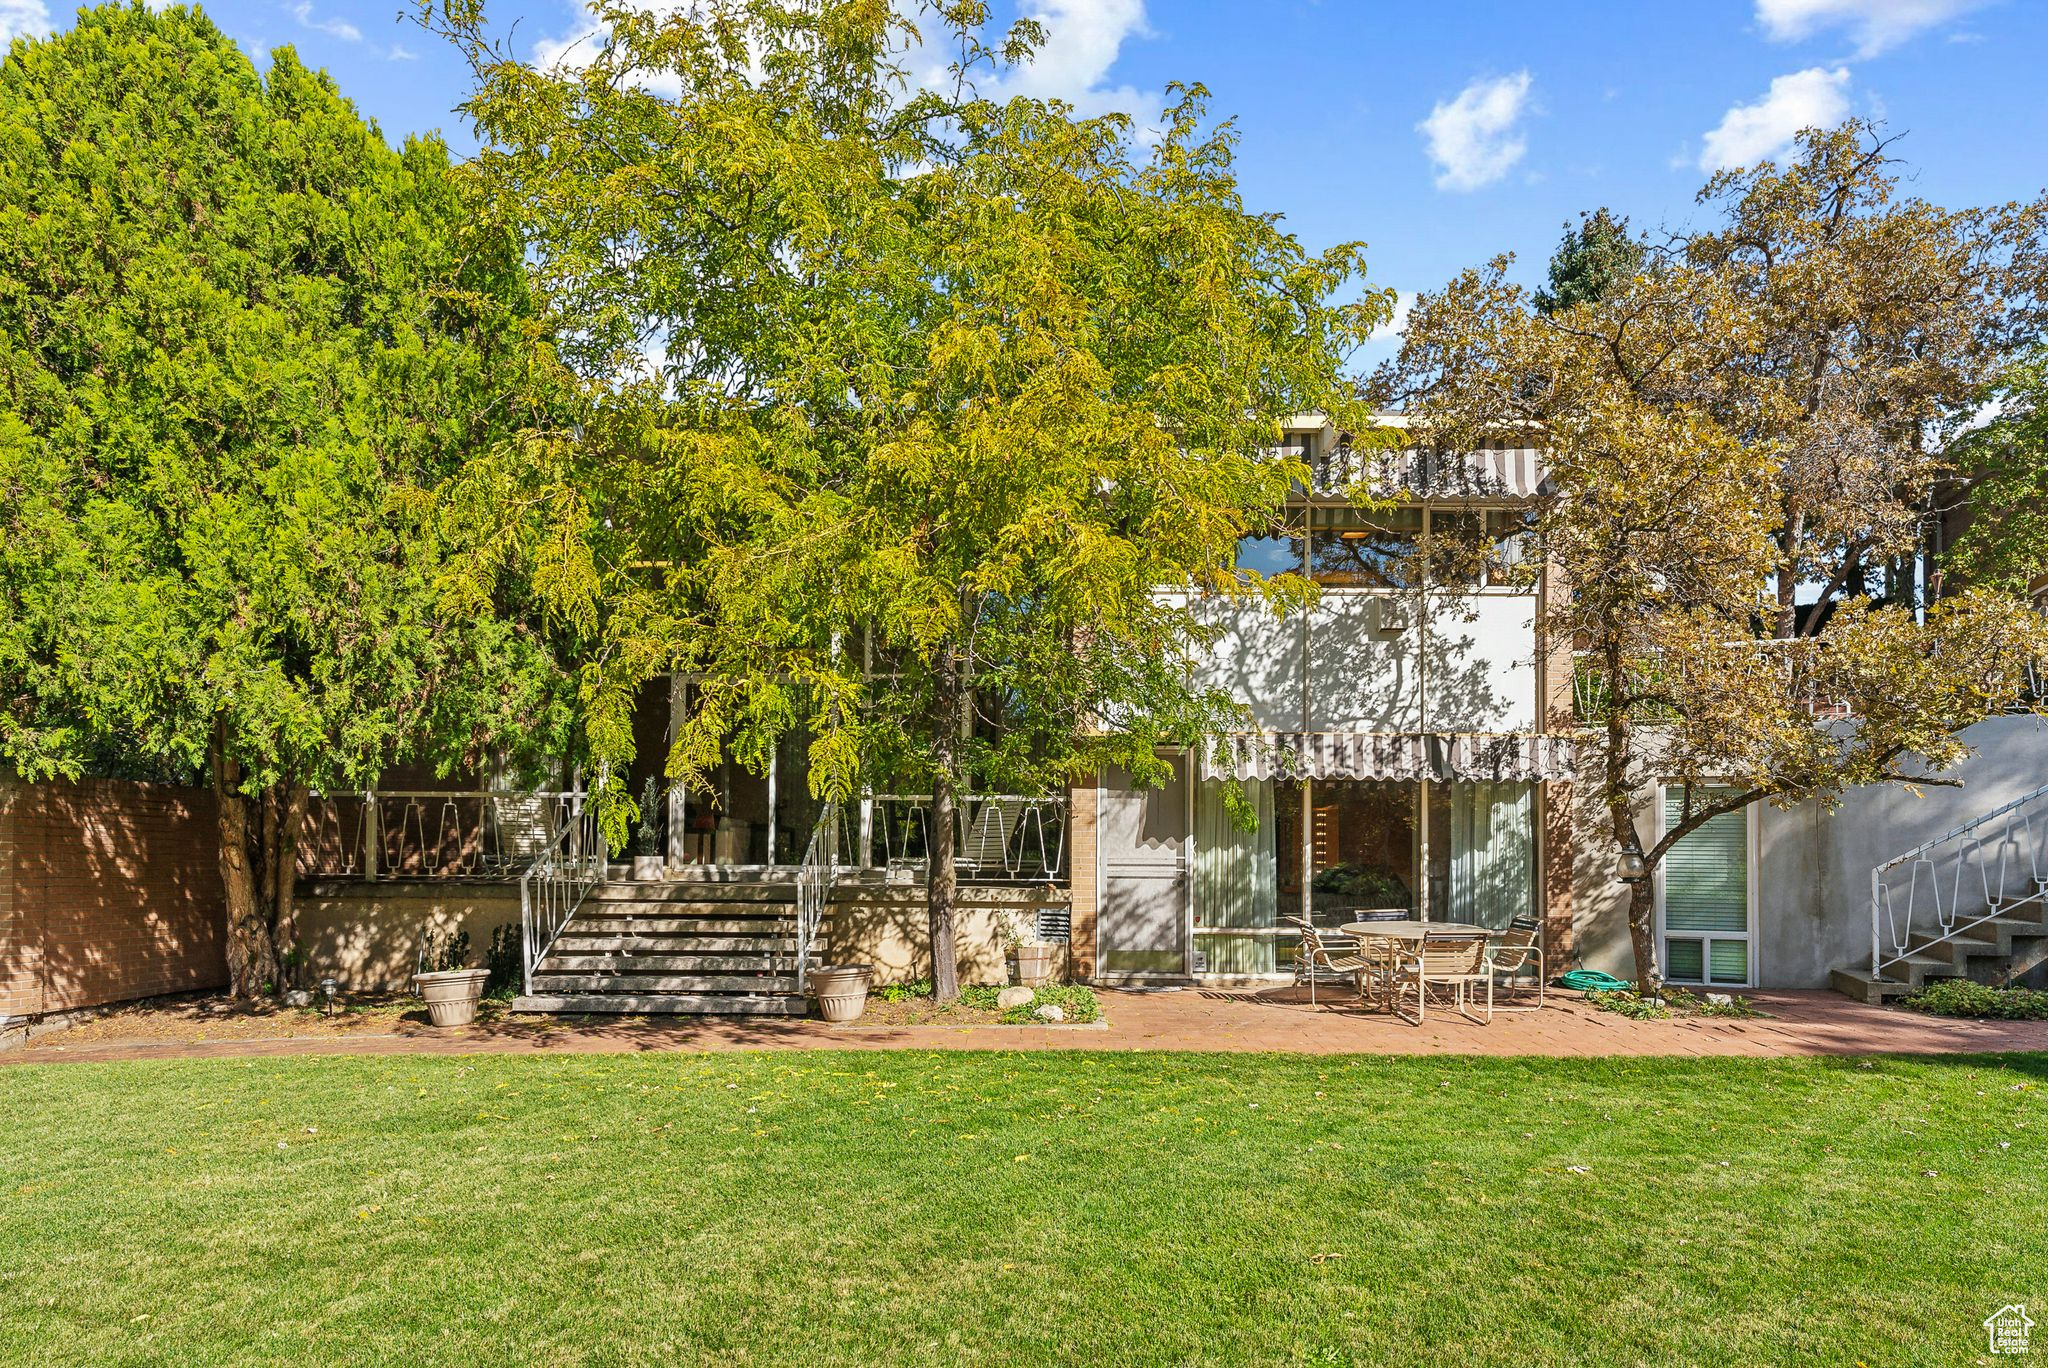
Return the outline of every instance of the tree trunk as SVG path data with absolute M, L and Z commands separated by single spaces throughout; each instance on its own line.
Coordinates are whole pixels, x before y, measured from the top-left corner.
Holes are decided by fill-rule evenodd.
M 934 729 L 934 766 L 931 839 L 928 881 L 928 930 L 933 963 L 934 997 L 941 1004 L 957 1000 L 959 993 L 955 919 L 958 886 L 956 818 L 959 749 L 966 698 L 957 654 L 949 645 L 938 658 L 935 701 L 938 725 Z
M 1646 855 L 1644 877 L 1629 886 L 1628 926 L 1634 959 L 1635 975 L 1639 991 L 1648 996 L 1655 992 L 1655 972 L 1653 870 Z M 1610 789 L 1609 810 L 1616 850 L 1621 851 L 1633 843 L 1640 851 L 1641 843 L 1637 840 L 1633 812 L 1624 792 L 1618 802 L 1616 792 Z
M 305 986 L 296 981 L 299 968 L 295 903 L 296 855 L 310 793 L 304 785 L 288 783 L 275 786 L 266 795 L 266 819 L 273 810 L 278 815 L 275 828 L 266 825 L 266 890 L 273 945 L 280 967 L 279 988 Z
M 225 952 L 231 996 L 250 999 L 270 991 L 278 981 L 279 968 L 269 913 L 269 898 L 256 863 L 249 798 L 240 789 L 240 767 L 222 753 L 217 731 L 211 766 L 218 816 L 218 860 L 225 893 L 227 918 Z
M 289 783 L 268 786 L 255 799 L 243 791 L 241 766 L 224 752 L 224 729 L 218 726 L 208 752 L 218 817 L 218 860 L 227 906 L 226 958 L 231 996 L 250 999 L 285 988 L 296 939 L 295 896 L 296 852 L 309 794 L 305 786 Z
M 1647 998 L 1658 992 L 1654 938 L 1654 900 L 1652 871 L 1646 871 L 1645 878 L 1630 886 L 1629 929 L 1635 965 L 1635 975 L 1638 991 Z
M 959 989 L 954 917 L 958 885 L 956 838 L 956 797 L 951 776 L 943 765 L 934 777 L 931 819 L 933 824 L 928 885 L 928 925 L 933 964 L 934 997 L 938 1003 L 957 1001 Z

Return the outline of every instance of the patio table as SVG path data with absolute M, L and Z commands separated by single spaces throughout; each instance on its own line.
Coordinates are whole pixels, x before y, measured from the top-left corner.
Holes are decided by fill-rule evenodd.
M 1341 925 L 1338 930 L 1363 942 L 1376 939 L 1418 946 L 1428 935 L 1485 936 L 1492 934 L 1488 928 L 1470 923 L 1407 919 L 1399 920 L 1349 922 Z M 1368 967 L 1360 971 L 1358 978 L 1361 999 L 1368 1004 L 1378 1001 L 1387 1006 L 1392 1007 L 1391 961 L 1375 965 L 1371 951 L 1366 951 Z
M 1429 934 L 1466 935 L 1490 936 L 1494 934 L 1489 928 L 1476 924 L 1442 921 L 1426 921 L 1410 919 L 1397 921 L 1353 922 L 1342 924 L 1339 928 L 1343 933 L 1361 938 L 1381 937 L 1406 941 L 1419 941 Z

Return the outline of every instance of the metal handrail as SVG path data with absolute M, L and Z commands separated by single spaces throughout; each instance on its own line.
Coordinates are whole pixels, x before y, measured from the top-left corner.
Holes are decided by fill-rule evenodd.
M 368 790 L 316 795 L 308 802 L 299 848 L 298 873 L 307 878 L 501 879 L 527 867 L 567 823 L 582 796 L 573 792 L 466 790 Z
M 1900 963 L 1917 951 L 1951 941 L 2000 916 L 2027 905 L 2048 906 L 2048 867 L 2035 832 L 2035 818 L 2041 817 L 2048 832 L 2048 811 L 2029 810 L 2048 797 L 2046 784 L 1871 868 L 1871 960 L 1873 977 L 1883 979 L 1885 968 Z M 1903 912 L 1888 874 L 1906 869 Z M 1923 897 L 1932 921 L 1921 915 Z M 1984 911 L 1974 911 L 1980 900 Z
M 836 801 L 827 801 L 821 809 L 796 877 L 796 929 L 794 961 L 796 992 L 805 992 L 808 970 L 818 931 L 839 869 L 840 829 L 840 807 Z
M 1065 796 L 975 793 L 962 795 L 955 804 L 955 851 L 961 875 L 968 879 L 1058 881 L 1064 873 L 1069 800 Z M 863 801 L 871 809 L 880 807 L 880 823 L 868 816 L 855 861 L 862 867 L 872 867 L 879 853 L 881 867 L 928 862 L 931 845 L 929 795 L 871 794 Z
M 583 802 L 577 794 L 571 817 L 520 878 L 524 992 L 531 997 L 533 972 L 585 898 L 608 878 L 608 850 L 595 807 Z

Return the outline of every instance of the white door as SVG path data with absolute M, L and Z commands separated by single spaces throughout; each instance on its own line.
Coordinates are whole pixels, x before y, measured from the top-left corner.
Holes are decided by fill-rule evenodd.
M 1098 817 L 1102 894 L 1098 922 L 1098 971 L 1106 976 L 1181 978 L 1189 974 L 1188 850 L 1190 827 L 1190 795 L 1185 757 L 1174 759 L 1172 777 L 1160 789 L 1135 788 L 1128 774 L 1114 767 L 1106 773 Z

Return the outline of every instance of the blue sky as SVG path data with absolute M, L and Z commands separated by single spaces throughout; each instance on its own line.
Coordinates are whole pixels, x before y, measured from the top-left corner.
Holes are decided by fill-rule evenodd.
M 1692 197 L 1712 164 L 1772 154 L 1799 125 L 1854 114 L 1882 117 L 1899 134 L 1916 192 L 1951 206 L 2034 196 L 2048 183 L 2048 116 L 2040 97 L 2039 61 L 2048 51 L 2048 5 L 2038 0 L 1658 0 L 1533 4 L 1526 0 L 996 0 L 999 17 L 1023 8 L 1048 24 L 1049 44 L 1012 88 L 1073 99 L 1085 110 L 1155 111 L 1168 81 L 1199 81 L 1211 89 L 1213 113 L 1238 121 L 1245 197 L 1256 208 L 1278 211 L 1308 245 L 1364 239 L 1374 282 L 1412 293 L 1503 250 L 1517 253 L 1525 276 L 1539 273 L 1567 218 L 1605 203 L 1644 226 L 1681 225 L 1696 213 Z M 308 63 L 323 66 L 388 135 L 440 128 L 459 149 L 469 141 L 456 113 L 467 73 L 437 41 L 396 16 L 402 0 L 217 0 L 204 8 L 254 53 L 291 43 Z M 494 17 L 517 21 L 516 49 L 545 56 L 591 28 L 579 0 L 493 0 Z M 0 37 L 69 23 L 62 0 L 0 0 Z

